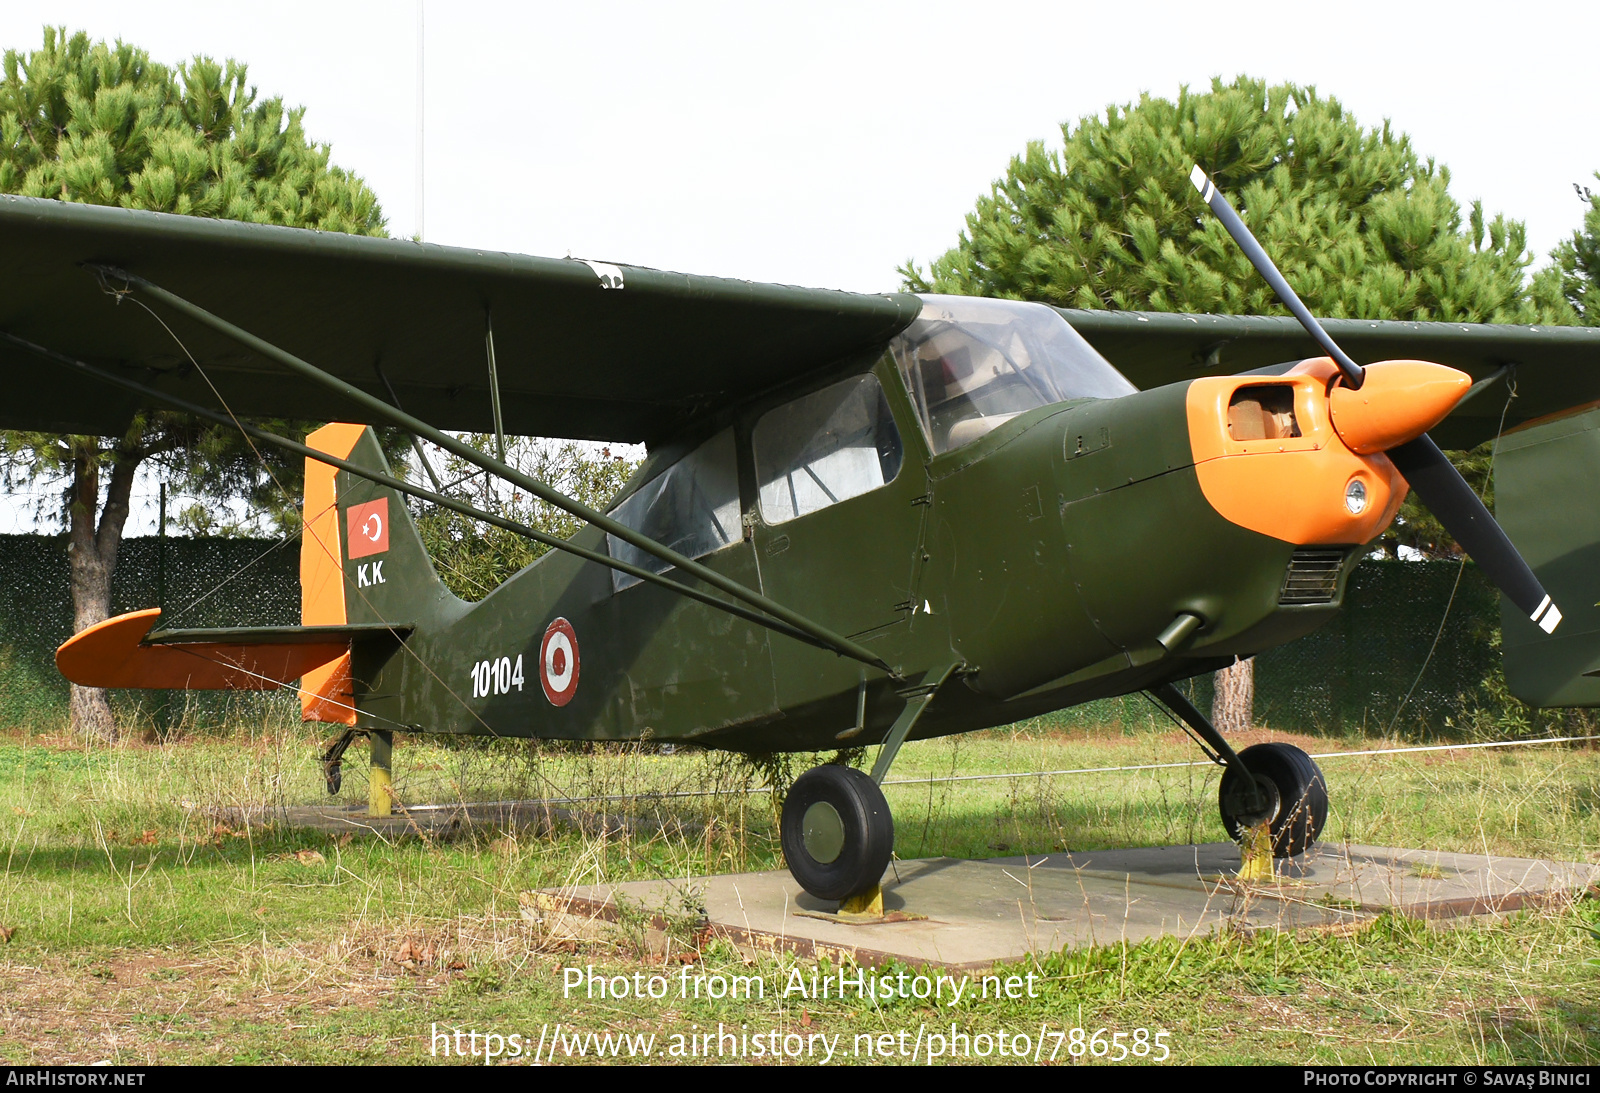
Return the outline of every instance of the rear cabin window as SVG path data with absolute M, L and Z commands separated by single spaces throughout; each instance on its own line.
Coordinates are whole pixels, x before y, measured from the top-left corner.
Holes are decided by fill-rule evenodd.
M 636 490 L 609 513 L 614 519 L 693 560 L 742 539 L 734 433 L 731 428 L 722 431 Z M 609 534 L 607 540 L 610 557 L 658 573 L 672 568 L 665 562 Z M 638 583 L 640 579 L 613 569 L 613 585 L 616 592 Z
M 762 518 L 770 525 L 783 523 L 883 486 L 896 478 L 902 462 L 902 443 L 883 391 L 875 375 L 867 374 L 838 383 L 768 412 L 758 421 L 752 438 Z

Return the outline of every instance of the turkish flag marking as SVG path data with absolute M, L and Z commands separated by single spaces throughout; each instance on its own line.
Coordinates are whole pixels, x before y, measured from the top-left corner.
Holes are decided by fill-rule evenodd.
M 387 497 L 381 497 L 373 501 L 350 507 L 347 511 L 347 526 L 348 556 L 351 560 L 388 551 L 389 545 L 389 513 Z

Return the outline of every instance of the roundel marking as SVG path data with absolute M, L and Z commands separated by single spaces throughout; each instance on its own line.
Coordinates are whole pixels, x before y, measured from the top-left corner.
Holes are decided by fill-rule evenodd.
M 557 618 L 549 625 L 542 640 L 539 660 L 541 685 L 548 700 L 555 706 L 565 706 L 575 694 L 579 674 L 580 661 L 577 638 L 573 626 L 564 618 Z

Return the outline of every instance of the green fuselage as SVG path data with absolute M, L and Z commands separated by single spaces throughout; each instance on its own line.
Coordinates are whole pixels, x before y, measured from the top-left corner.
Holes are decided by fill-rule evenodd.
M 1196 674 L 1308 633 L 1335 613 L 1359 549 L 1344 550 L 1336 586 L 1323 604 L 1280 605 L 1294 545 L 1229 523 L 1206 502 L 1196 478 L 1181 383 L 1113 399 L 1086 399 L 1043 406 L 1011 418 L 969 444 L 933 457 L 894 360 L 886 356 L 873 367 L 905 445 L 899 472 L 887 485 L 771 527 L 761 518 L 749 439 L 760 414 L 805 388 L 772 395 L 654 452 L 634 481 L 648 480 L 713 430 L 732 426 L 737 439 L 743 536 L 700 561 L 868 647 L 897 669 L 899 679 L 645 583 L 617 589 L 607 568 L 552 551 L 476 604 L 455 600 L 438 585 L 399 505 L 383 585 L 347 560 L 349 588 L 372 587 L 353 598 L 352 617 L 408 618 L 415 628 L 405 642 L 357 643 L 353 673 L 362 726 L 576 740 L 673 740 L 747 751 L 806 750 L 879 742 L 905 705 L 905 692 L 955 666 L 911 735 L 923 738 L 978 729 Z M 563 705 L 551 701 L 540 681 L 542 641 L 557 617 L 571 626 L 576 665 L 558 657 L 557 678 L 576 672 Z M 1184 611 L 1205 621 L 1188 642 L 1169 653 L 1155 638 Z M 341 510 L 387 492 L 343 472 L 337 480 Z M 576 541 L 603 552 L 606 536 L 586 527 Z

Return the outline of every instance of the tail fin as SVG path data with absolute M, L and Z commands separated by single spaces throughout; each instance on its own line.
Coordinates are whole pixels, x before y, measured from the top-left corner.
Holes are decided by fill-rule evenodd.
M 325 464 L 307 458 L 301 554 L 302 625 L 389 624 L 398 627 L 414 627 L 434 619 L 458 602 L 443 585 L 428 557 L 401 494 Z M 302 679 L 301 699 L 303 719 L 353 725 L 355 716 L 350 679 L 350 656 L 309 672 Z M 385 474 L 391 471 L 371 428 L 335 422 L 307 436 L 307 446 Z

